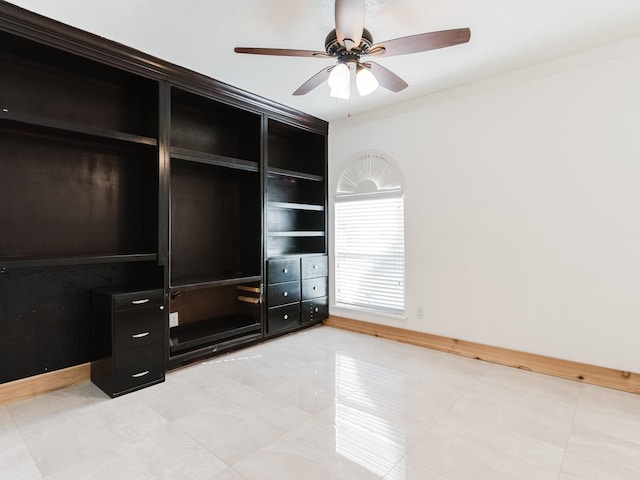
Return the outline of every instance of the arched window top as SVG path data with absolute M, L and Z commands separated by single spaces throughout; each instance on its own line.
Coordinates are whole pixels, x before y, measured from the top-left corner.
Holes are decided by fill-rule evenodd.
M 335 267 L 335 305 L 396 315 L 404 315 L 405 304 L 404 267 L 404 184 L 400 170 L 389 156 L 379 151 L 364 151 L 350 159 L 337 182 L 334 206 L 334 238 L 333 247 Z
M 401 194 L 404 190 L 404 182 L 400 170 L 389 156 L 382 152 L 376 151 L 365 151 L 357 154 L 350 160 L 339 178 L 336 190 L 336 197 L 359 195 L 364 194 L 397 192 Z

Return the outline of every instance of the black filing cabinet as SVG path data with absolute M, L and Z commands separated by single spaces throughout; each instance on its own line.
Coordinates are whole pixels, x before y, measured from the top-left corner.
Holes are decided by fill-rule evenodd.
M 162 289 L 140 290 L 111 288 L 92 291 L 91 366 L 91 381 L 111 397 L 115 397 L 142 388 L 164 381 L 164 370 L 165 316 L 164 293 Z

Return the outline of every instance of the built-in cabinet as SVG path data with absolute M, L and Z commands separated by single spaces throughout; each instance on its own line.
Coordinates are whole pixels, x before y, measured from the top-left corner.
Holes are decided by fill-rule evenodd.
M 90 362 L 91 292 L 95 288 L 123 284 L 140 284 L 163 288 L 164 280 L 158 254 L 158 213 L 159 191 L 158 149 L 158 82 L 0 30 L 0 267 L 0 349 L 2 353 L 0 383 Z
M 267 293 L 268 303 L 267 326 L 267 334 L 274 334 L 323 320 L 328 316 L 327 303 L 328 280 L 327 275 L 327 255 L 319 256 L 313 255 L 303 257 L 293 256 L 269 260 L 268 265 L 268 286 Z
M 0 226 L 0 349 L 3 353 L 0 383 L 90 362 L 96 366 L 96 383 L 113 396 L 161 380 L 165 369 L 321 321 L 326 315 L 326 272 L 317 278 L 304 276 L 306 258 L 327 258 L 327 123 L 136 51 L 0 2 Z M 149 320 L 143 307 L 122 308 L 118 296 L 153 291 L 155 328 L 141 342 L 162 336 L 162 377 L 157 375 L 158 342 L 152 342 L 153 367 L 130 375 L 153 370 L 153 376 L 133 383 L 120 383 L 117 359 L 149 350 L 149 345 L 123 347 L 119 335 Z M 270 269 L 280 261 L 298 265 L 290 302 L 279 303 L 271 289 L 284 282 L 273 280 Z M 280 321 L 273 315 L 289 307 L 292 315 Z M 109 332 L 109 342 L 99 340 Z

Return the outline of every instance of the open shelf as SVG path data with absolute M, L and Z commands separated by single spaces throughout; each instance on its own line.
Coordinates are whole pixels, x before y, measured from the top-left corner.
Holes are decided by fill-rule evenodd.
M 50 132 L 54 134 L 74 137 L 81 135 L 90 137 L 101 140 L 108 140 L 129 143 L 146 146 L 157 146 L 157 139 L 149 137 L 122 132 L 104 129 L 76 123 L 10 111 L 4 111 L 7 109 L 0 109 L 0 121 L 2 125 L 12 126 L 36 133 L 41 132 L 45 133 Z
M 0 131 L 0 143 L 3 147 L 0 163 L 0 221 L 5 234 L 0 237 L 0 258 L 15 260 L 14 266 L 34 264 L 100 263 L 114 261 L 137 261 L 133 254 L 143 254 L 144 262 L 158 251 L 158 169 L 156 152 L 113 148 L 109 145 L 96 145 L 58 141 L 47 138 L 36 138 Z
M 31 268 L 61 266 L 86 265 L 95 264 L 121 263 L 136 262 L 157 261 L 158 255 L 154 253 L 135 253 L 131 254 L 125 254 L 83 255 L 71 257 L 0 257 L 0 271 L 17 268 Z
M 21 123 L 25 127 L 55 129 L 66 134 L 73 133 L 148 145 L 157 144 L 158 128 L 158 82 L 35 42 L 0 31 L 0 111 L 5 119 Z
M 311 236 L 288 236 L 290 235 L 274 236 L 270 235 L 268 239 L 267 252 L 267 257 L 272 258 L 293 255 L 300 256 L 306 254 L 320 254 L 326 252 L 325 241 L 325 235 Z
M 296 176 L 300 178 L 323 180 L 325 175 L 326 137 L 316 133 L 271 119 L 268 120 L 268 156 L 269 172 L 284 175 Z M 307 177 L 300 177 L 306 173 Z
M 261 115 L 244 110 L 173 87 L 171 91 L 172 98 L 171 105 L 171 141 L 172 149 L 176 148 L 224 157 L 244 160 L 257 163 L 261 157 Z
M 268 172 L 269 176 L 276 177 L 289 177 L 295 179 L 307 180 L 312 181 L 320 182 L 324 180 L 324 177 L 320 175 L 312 174 L 291 170 L 273 167 L 269 167 Z
M 177 147 L 171 147 L 171 158 L 189 161 L 215 166 L 255 172 L 259 171 L 259 166 L 257 162 L 245 160 L 219 155 L 200 152 Z
M 325 210 L 324 205 L 309 204 L 305 204 L 288 202 L 268 202 L 268 208 L 281 209 L 297 210 L 314 211 L 322 212 Z
M 235 284 L 211 286 L 183 291 L 172 290 L 171 295 L 170 312 L 178 316 L 178 326 L 170 328 L 170 350 L 171 356 L 226 341 L 233 338 L 255 334 L 261 334 L 261 276 L 249 277 L 244 283 L 237 279 Z
M 258 172 L 248 172 L 204 164 L 172 159 L 171 164 L 171 285 L 204 283 L 223 279 L 250 276 L 261 272 L 261 219 L 260 178 Z
M 278 232 L 270 231 L 268 236 L 277 237 L 323 237 L 325 233 L 322 231 L 284 231 Z
M 295 205 L 301 206 L 308 205 L 312 207 L 303 209 L 308 210 L 319 210 L 324 208 L 325 202 L 325 183 L 320 181 L 303 179 L 294 177 L 268 177 L 267 182 L 267 196 L 268 206 L 276 206 L 280 207 L 291 208 Z
M 248 275 L 237 272 L 234 274 L 226 274 L 215 277 L 179 277 L 172 280 L 170 289 L 172 292 L 222 286 L 232 285 L 236 285 L 244 283 L 260 281 L 262 276 L 258 275 Z
M 316 253 L 325 253 L 326 246 L 326 136 L 271 119 L 268 120 L 267 206 L 266 213 L 267 232 L 266 236 L 268 257 Z
M 259 341 L 263 338 L 261 331 L 257 331 L 246 334 L 235 336 L 225 340 L 220 340 L 187 350 L 171 353 L 167 364 L 168 368 L 174 368 L 194 360 L 199 359 L 216 354 L 220 354 L 226 351 L 243 347 Z
M 253 318 L 249 317 L 232 315 L 224 317 L 205 320 L 182 326 L 174 327 L 170 329 L 170 350 L 171 354 L 177 353 L 199 347 L 203 345 L 215 343 L 224 340 L 243 335 L 260 331 L 262 325 Z

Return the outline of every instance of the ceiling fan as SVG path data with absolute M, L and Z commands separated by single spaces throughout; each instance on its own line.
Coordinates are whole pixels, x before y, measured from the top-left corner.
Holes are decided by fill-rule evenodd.
M 399 92 L 409 85 L 397 75 L 381 65 L 371 61 L 362 61 L 363 57 L 387 57 L 415 53 L 452 46 L 468 42 L 470 38 L 470 28 L 464 28 L 424 33 L 390 40 L 374 44 L 371 34 L 364 26 L 364 0 L 335 0 L 335 29 L 328 34 L 325 40 L 325 52 L 294 49 L 235 47 L 235 53 L 283 56 L 326 58 L 336 58 L 337 62 L 314 75 L 300 86 L 292 95 L 303 95 L 309 92 L 327 80 L 333 97 L 348 99 L 351 91 L 351 71 L 356 71 L 356 86 L 360 95 L 366 95 L 374 91 L 379 85 L 393 92 Z

